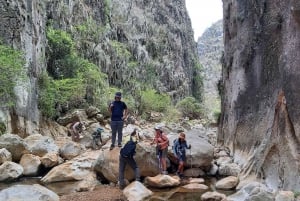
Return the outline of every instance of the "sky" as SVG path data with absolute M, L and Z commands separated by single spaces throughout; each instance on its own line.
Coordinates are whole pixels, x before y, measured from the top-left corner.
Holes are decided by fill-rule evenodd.
M 223 18 L 222 0 L 184 0 L 186 1 L 186 5 L 189 15 L 191 19 L 192 25 L 194 32 L 194 36 L 196 42 L 201 35 L 202 35 L 206 28 L 210 27 L 212 24 Z

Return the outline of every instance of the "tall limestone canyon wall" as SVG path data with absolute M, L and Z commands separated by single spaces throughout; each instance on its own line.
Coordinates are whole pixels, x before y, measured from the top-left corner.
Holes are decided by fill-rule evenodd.
M 28 79 L 15 88 L 15 93 L 17 96 L 17 102 L 16 109 L 10 112 L 11 116 L 6 110 L 0 110 L 0 120 L 3 122 L 8 122 L 8 129 L 13 133 L 19 133 L 24 134 L 33 132 L 38 129 L 39 115 L 37 100 L 37 78 L 43 68 L 45 68 L 45 46 L 46 42 L 45 31 L 45 6 L 39 1 L 2 1 L 0 3 L 0 38 L 3 43 L 23 52 L 26 60 L 26 71 L 29 79 Z
M 233 0 L 223 0 L 224 18 L 224 34 L 225 50 L 222 74 L 222 115 L 220 129 L 219 142 L 223 143 L 233 149 L 235 160 L 243 164 L 243 173 L 245 177 L 252 172 L 266 181 L 267 185 L 273 188 L 296 189 L 300 189 L 300 168 L 299 164 L 300 132 L 300 95 L 299 91 L 300 79 L 300 2 L 296 0 L 263 0 L 259 1 Z
M 169 93 L 175 102 L 193 93 L 199 94 L 199 85 L 195 79 L 199 78 L 200 73 L 197 69 L 198 61 L 197 51 L 190 20 L 186 10 L 185 1 L 169 0 L 164 1 L 150 0 L 97 0 L 93 1 L 87 0 L 68 0 L 64 1 L 58 0 L 35 1 L 27 0 L 9 0 L 0 2 L 0 37 L 4 44 L 11 46 L 24 52 L 26 57 L 26 64 L 29 80 L 17 87 L 18 103 L 15 111 L 10 111 L 9 115 L 0 111 L 0 120 L 6 119 L 10 131 L 14 133 L 30 133 L 39 132 L 39 126 L 40 118 L 37 101 L 37 80 L 42 71 L 46 69 L 45 52 L 47 43 L 46 36 L 46 29 L 47 25 L 73 33 L 79 45 L 78 50 L 82 57 L 86 58 L 98 65 L 101 70 L 108 75 L 108 82 L 121 88 L 133 86 L 130 82 L 133 78 L 142 82 L 150 82 L 158 91 Z M 89 38 L 90 35 L 76 35 L 75 26 L 84 25 L 95 22 L 93 38 Z M 122 45 L 129 51 L 123 54 L 129 54 L 135 61 L 129 60 L 127 56 L 121 55 L 113 50 Z

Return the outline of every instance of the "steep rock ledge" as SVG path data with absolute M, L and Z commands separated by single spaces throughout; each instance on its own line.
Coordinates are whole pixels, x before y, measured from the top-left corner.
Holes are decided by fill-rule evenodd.
M 78 44 L 77 48 L 81 56 L 88 59 L 98 65 L 101 70 L 107 74 L 110 83 L 121 88 L 133 89 L 137 86 L 135 81 L 146 82 L 161 92 L 169 93 L 175 102 L 186 96 L 194 94 L 201 94 L 201 85 L 198 79 L 200 72 L 197 68 L 198 61 L 197 52 L 190 20 L 187 13 L 184 1 L 155 1 L 143 0 L 133 1 L 129 0 L 119 1 L 115 0 L 103 1 L 72 0 L 68 1 L 53 0 L 41 1 L 9 0 L 11 1 L 0 1 L 0 38 L 6 44 L 23 51 L 26 57 L 28 80 L 17 87 L 16 92 L 18 99 L 16 109 L 7 115 L 6 111 L 1 112 L 1 121 L 6 122 L 9 132 L 18 133 L 23 136 L 40 132 L 40 117 L 37 100 L 37 78 L 46 67 L 45 59 L 46 37 L 46 24 L 50 24 L 55 28 L 59 28 L 68 32 L 72 32 Z M 89 20 L 95 22 L 95 27 L 96 33 L 92 39 L 89 34 L 83 36 L 75 32 L 76 26 L 86 25 Z M 122 43 L 126 48 L 125 54 L 119 54 L 118 49 Z

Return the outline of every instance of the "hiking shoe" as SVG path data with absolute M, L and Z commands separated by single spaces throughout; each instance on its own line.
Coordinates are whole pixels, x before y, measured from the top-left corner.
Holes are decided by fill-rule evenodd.
M 122 144 L 120 143 L 118 143 L 118 147 L 122 147 Z
M 115 146 L 113 144 L 110 146 L 110 150 L 114 149 Z
M 166 171 L 162 171 L 162 175 L 167 175 L 169 173 Z

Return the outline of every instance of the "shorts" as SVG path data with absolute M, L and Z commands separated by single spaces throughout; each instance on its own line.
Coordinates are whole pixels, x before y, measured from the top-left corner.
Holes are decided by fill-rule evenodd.
M 165 149 L 161 150 L 159 150 L 157 154 L 159 158 L 167 158 L 168 150 L 166 147 Z

